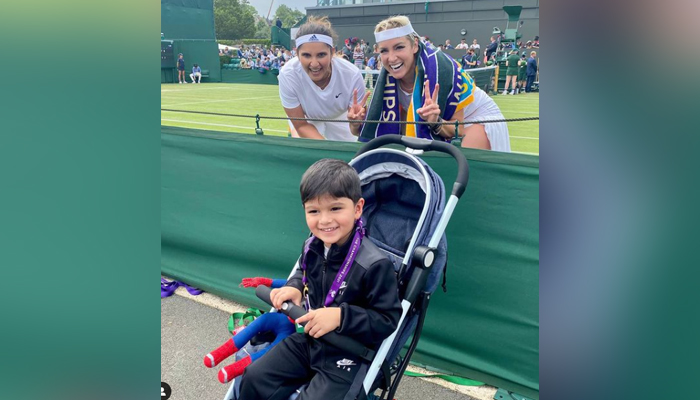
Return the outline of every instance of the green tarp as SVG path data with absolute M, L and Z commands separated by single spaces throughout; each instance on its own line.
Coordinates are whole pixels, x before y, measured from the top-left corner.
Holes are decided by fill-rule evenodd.
M 260 276 L 284 279 L 290 272 L 308 234 L 300 202 L 298 186 L 302 174 L 309 165 L 321 158 L 330 157 L 349 161 L 361 145 L 357 143 L 344 143 L 212 132 L 161 126 L 161 272 L 166 275 L 243 304 L 265 308 L 252 290 L 237 287 L 242 278 Z M 539 157 L 474 150 L 463 150 L 470 163 L 470 181 L 447 229 L 449 252 L 446 294 L 439 287 L 432 298 L 423 333 L 413 361 L 440 370 L 474 379 L 533 398 L 539 398 Z M 426 154 L 424 158 L 450 187 L 456 175 L 456 163 L 442 154 Z

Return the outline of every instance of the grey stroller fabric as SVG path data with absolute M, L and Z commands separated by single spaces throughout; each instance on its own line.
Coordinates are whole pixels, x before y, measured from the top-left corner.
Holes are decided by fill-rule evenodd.
M 443 212 L 445 204 L 445 190 L 443 180 L 421 159 L 399 151 L 387 149 L 380 149 L 368 153 L 363 157 L 350 163 L 359 173 L 361 180 L 363 197 L 365 201 L 363 216 L 369 238 L 382 249 L 393 254 L 391 258 L 398 273 L 397 256 L 402 259 L 408 250 L 420 245 L 428 245 Z M 438 246 L 437 256 L 433 269 L 424 290 L 431 293 L 435 291 L 442 277 L 447 258 L 447 243 L 444 233 Z M 418 164 L 424 168 L 429 178 L 427 183 L 418 168 Z M 421 226 L 417 226 L 424 208 L 426 212 Z M 408 266 L 413 257 L 409 253 Z M 402 275 L 399 280 L 409 278 Z M 415 242 L 409 243 L 415 235 Z M 381 165 L 381 170 L 377 169 L 377 165 Z M 428 196 L 431 200 L 426 203 Z

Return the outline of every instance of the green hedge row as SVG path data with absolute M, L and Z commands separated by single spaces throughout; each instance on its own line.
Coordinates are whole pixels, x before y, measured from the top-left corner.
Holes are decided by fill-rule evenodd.
M 248 45 L 253 45 L 253 44 L 257 45 L 270 47 L 271 43 L 271 39 L 247 39 L 229 40 L 224 39 L 220 40 L 217 40 L 218 43 L 229 46 L 235 46 L 237 47 L 243 44 Z

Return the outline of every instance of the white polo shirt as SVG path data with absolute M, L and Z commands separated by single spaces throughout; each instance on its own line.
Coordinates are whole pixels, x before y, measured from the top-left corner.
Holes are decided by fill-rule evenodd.
M 318 118 L 347 119 L 347 110 L 353 101 L 353 90 L 357 89 L 359 102 L 366 91 L 362 76 L 357 67 L 342 58 L 332 57 L 332 72 L 329 84 L 323 89 L 317 86 L 303 69 L 298 57 L 292 59 L 283 66 L 278 77 L 279 81 L 279 93 L 283 107 L 292 109 L 301 106 L 306 116 L 310 118 Z M 357 141 L 357 137 L 350 132 L 349 123 L 308 121 L 318 129 L 319 133 L 329 140 L 344 141 Z

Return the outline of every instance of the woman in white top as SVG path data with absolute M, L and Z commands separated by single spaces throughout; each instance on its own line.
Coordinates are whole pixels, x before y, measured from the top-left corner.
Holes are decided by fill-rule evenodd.
M 281 70 L 279 76 L 279 91 L 282 104 L 288 117 L 293 118 L 317 118 L 347 120 L 347 111 L 353 101 L 353 93 L 365 94 L 365 85 L 360 71 L 351 63 L 341 58 L 334 57 L 334 40 L 336 36 L 327 17 L 317 18 L 312 16 L 298 30 L 296 39 L 297 57 L 290 60 Z M 292 136 L 305 138 L 344 141 L 357 141 L 357 137 L 353 135 L 347 122 L 323 122 L 300 120 L 290 121 Z

